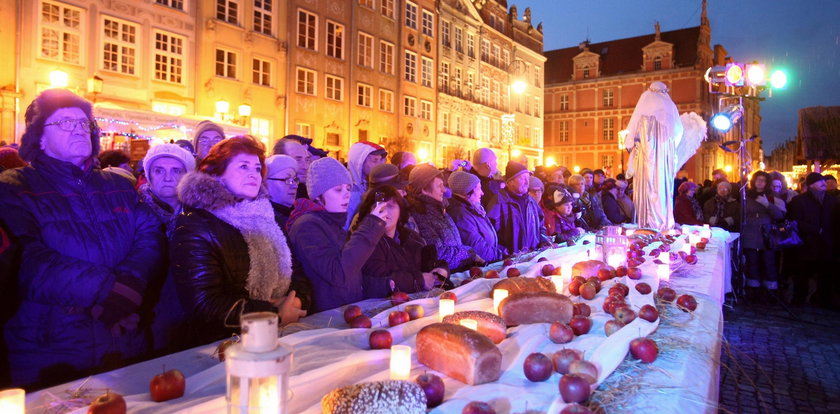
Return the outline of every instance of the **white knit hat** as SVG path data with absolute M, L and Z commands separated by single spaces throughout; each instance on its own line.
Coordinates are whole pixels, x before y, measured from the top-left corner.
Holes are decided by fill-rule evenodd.
M 185 149 L 176 144 L 161 144 L 150 148 L 147 152 L 143 160 L 144 169 L 148 171 L 154 161 L 159 158 L 164 157 L 169 157 L 174 158 L 182 162 L 187 173 L 188 172 L 194 171 L 196 166 L 195 158 Z

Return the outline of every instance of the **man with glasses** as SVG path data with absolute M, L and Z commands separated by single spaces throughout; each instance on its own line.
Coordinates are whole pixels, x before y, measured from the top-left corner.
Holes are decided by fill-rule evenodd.
M 200 164 L 200 162 L 207 154 L 213 146 L 225 138 L 225 134 L 221 126 L 208 120 L 206 120 L 199 123 L 196 127 L 193 139 L 193 146 L 196 152 L 196 165 Z
M 157 219 L 139 198 L 129 181 L 93 167 L 100 147 L 99 129 L 93 119 L 91 104 L 68 90 L 54 89 L 42 92 L 28 107 L 25 114 L 26 129 L 21 139 L 20 155 L 31 165 L 0 173 L 0 219 L 18 250 L 11 273 L 17 278 L 19 306 L 4 328 L 13 384 L 38 388 L 88 375 L 98 369 L 113 368 L 116 362 L 125 363 L 144 354 L 147 346 L 140 309 L 150 300 L 144 295 L 153 275 L 159 275 L 163 256 L 163 235 Z
M 293 209 L 293 204 L 296 199 L 297 191 L 300 183 L 296 171 L 298 163 L 294 158 L 286 155 L 274 155 L 266 159 L 266 165 L 267 169 L 266 180 L 269 196 L 275 215 L 275 219 L 282 231 L 286 232 L 286 223 Z

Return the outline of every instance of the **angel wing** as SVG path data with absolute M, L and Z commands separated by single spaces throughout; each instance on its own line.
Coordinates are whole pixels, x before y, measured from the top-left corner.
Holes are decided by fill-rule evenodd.
M 679 117 L 682 123 L 683 129 L 682 139 L 680 140 L 676 149 L 676 171 L 678 171 L 695 153 L 707 136 L 707 124 L 700 116 L 693 112 L 684 113 Z

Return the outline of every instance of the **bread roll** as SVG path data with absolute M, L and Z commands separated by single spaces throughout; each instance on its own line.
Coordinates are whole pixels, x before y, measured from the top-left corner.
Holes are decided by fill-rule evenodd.
M 488 337 L 464 326 L 445 323 L 435 323 L 422 328 L 416 336 L 416 349 L 419 362 L 450 377 L 470 385 L 476 385 L 496 381 L 501 375 L 502 353 Z
M 585 278 L 594 277 L 598 277 L 598 272 L 601 268 L 608 267 L 607 263 L 597 260 L 589 260 L 587 261 L 579 262 L 573 265 L 572 270 L 572 277 L 577 276 L 581 276 Z
M 541 277 L 531 278 L 520 277 L 518 278 L 513 278 L 503 279 L 494 285 L 493 290 L 498 289 L 506 289 L 510 295 L 517 293 L 534 292 L 555 292 L 556 290 L 552 281 L 548 278 Z M 491 291 L 491 298 L 492 296 L 492 289 Z
M 443 323 L 447 323 L 459 325 L 462 319 L 471 319 L 477 321 L 477 331 L 482 334 L 488 337 L 496 344 L 502 342 L 506 337 L 507 331 L 507 327 L 503 319 L 496 315 L 488 312 L 480 311 L 461 311 L 443 318 Z
M 555 322 L 568 323 L 573 315 L 573 305 L 570 299 L 561 294 L 549 292 L 530 292 L 511 295 L 504 299 L 499 306 L 499 314 L 508 326 L 537 323 L 551 323 Z
M 411 414 L 425 414 L 427 406 L 426 394 L 415 382 L 390 380 L 357 384 L 335 389 L 322 398 L 321 402 L 323 414 L 389 414 L 397 412 Z

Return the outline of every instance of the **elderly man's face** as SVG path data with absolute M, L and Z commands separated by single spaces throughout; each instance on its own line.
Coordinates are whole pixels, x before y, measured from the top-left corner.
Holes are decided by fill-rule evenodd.
M 182 161 L 172 157 L 159 157 L 151 165 L 146 168 L 147 175 L 151 190 L 153 194 L 160 198 L 165 199 L 176 197 L 176 189 L 179 182 L 183 176 L 187 171 Z
M 197 146 L 196 150 L 197 154 L 197 158 L 204 158 L 208 153 L 213 146 L 224 139 L 224 136 L 218 132 L 214 130 L 206 130 L 200 135 L 197 140 Z
M 306 175 L 308 169 L 311 162 L 310 155 L 305 146 L 302 145 L 296 142 L 287 142 L 284 149 L 285 154 L 294 158 L 297 163 L 296 173 L 301 183 L 305 183 Z
M 717 187 L 717 194 L 721 197 L 726 197 L 730 194 L 731 190 L 730 186 L 724 185 L 720 185 L 720 183 Z
M 42 150 L 49 156 L 55 159 L 72 163 L 81 167 L 84 161 L 92 155 L 91 131 L 92 125 L 86 115 L 79 107 L 65 107 L 57 110 L 46 120 L 40 143 Z
M 523 173 L 511 179 L 506 181 L 506 184 L 508 191 L 518 196 L 520 196 L 528 192 L 528 188 L 530 181 L 530 173 Z

